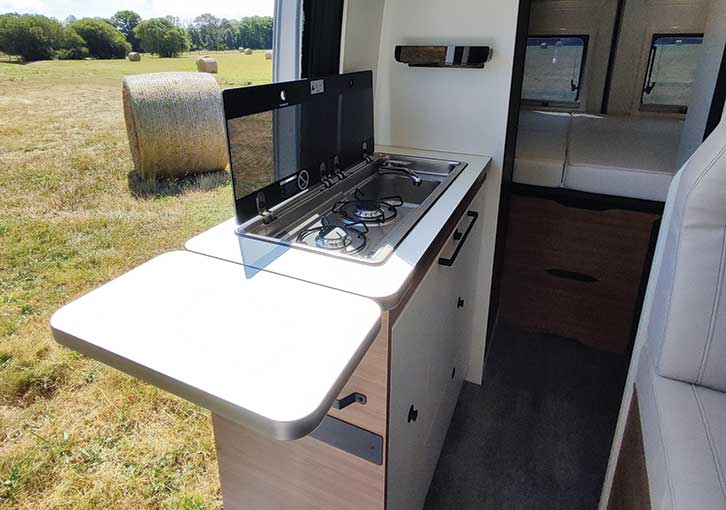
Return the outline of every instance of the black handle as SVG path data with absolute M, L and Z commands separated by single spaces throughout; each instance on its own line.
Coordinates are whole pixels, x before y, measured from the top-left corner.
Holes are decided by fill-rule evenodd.
M 408 412 L 407 421 L 408 423 L 415 422 L 417 419 L 419 411 L 415 408 L 413 404 L 412 403 L 410 407 Z
M 438 262 L 440 265 L 447 266 L 452 266 L 454 263 L 458 255 L 473 227 L 478 218 L 479 214 L 474 211 L 468 211 L 467 214 L 472 219 L 469 225 L 461 238 L 459 243 L 456 248 L 451 258 L 447 258 L 441 257 Z M 456 232 L 454 233 L 454 239 L 457 239 Z
M 357 403 L 363 405 L 367 404 L 367 397 L 363 394 L 357 393 L 359 392 L 354 392 L 341 399 L 336 399 L 333 404 L 333 407 L 340 410 L 345 408 L 354 403 Z
M 653 91 L 657 82 L 652 80 L 655 65 L 655 61 L 656 55 L 658 48 L 655 44 L 653 44 L 650 51 L 644 86 L 643 87 L 643 93 L 650 95 Z M 641 98 L 641 104 L 642 102 L 642 96 Z

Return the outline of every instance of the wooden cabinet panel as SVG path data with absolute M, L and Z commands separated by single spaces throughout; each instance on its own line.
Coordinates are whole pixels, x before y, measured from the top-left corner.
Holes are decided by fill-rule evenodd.
M 657 214 L 616 209 L 599 211 L 567 207 L 547 199 L 514 195 L 511 204 L 511 213 L 503 266 L 503 282 L 500 299 L 499 317 L 513 322 L 525 329 L 576 339 L 598 349 L 622 353 L 627 351 L 631 335 L 631 328 L 638 312 L 638 293 L 654 222 L 659 218 Z
M 267 438 L 215 415 L 213 419 L 216 445 L 225 510 L 382 510 L 384 506 L 385 465 L 377 465 L 323 443 L 309 436 L 295 441 L 281 441 Z
M 367 401 L 366 405 L 352 404 L 341 410 L 331 408 L 328 414 L 332 416 L 385 437 L 386 431 L 388 388 L 388 366 L 389 330 L 388 313 L 383 312 L 381 320 L 381 331 L 340 394 L 338 398 L 342 398 L 354 392 L 366 395 Z

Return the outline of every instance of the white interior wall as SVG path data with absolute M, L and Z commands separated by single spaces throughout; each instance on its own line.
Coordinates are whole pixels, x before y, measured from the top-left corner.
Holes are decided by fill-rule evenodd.
M 365 70 L 373 70 L 375 84 L 380 47 L 381 27 L 385 0 L 346 0 L 345 6 L 341 47 L 341 72 L 349 72 Z
M 616 55 L 610 93 L 608 113 L 618 115 L 639 114 L 640 99 L 652 38 L 655 33 L 703 33 L 706 22 L 706 16 L 709 6 L 709 0 L 626 0 L 621 31 Z
M 509 100 L 518 9 L 518 1 L 481 0 L 348 0 L 343 41 L 342 69 L 348 71 L 370 68 L 376 72 L 376 140 L 378 144 L 492 156 L 493 162 L 485 185 L 484 236 L 481 269 L 478 279 L 480 291 L 474 306 L 484 316 L 474 336 L 483 342 L 479 350 L 483 351 L 486 332 L 486 316 L 489 303 Z M 482 69 L 456 69 L 412 68 L 394 61 L 394 49 L 397 44 L 447 44 L 490 45 L 493 49 L 493 59 Z M 480 384 L 483 368 L 483 359 L 471 359 L 467 379 Z M 382 30 L 378 39 L 377 26 Z
M 574 35 L 589 35 L 589 40 L 582 85 L 580 111 L 600 113 L 618 1 L 614 0 L 534 0 L 532 4 L 529 28 L 529 34 L 538 36 L 549 35 L 557 36 Z
M 701 59 L 689 101 L 689 109 L 681 136 L 681 140 L 679 148 L 678 165 L 682 166 L 702 142 L 722 59 L 726 45 L 726 0 L 712 0 L 708 13 L 704 35 L 704 44 Z

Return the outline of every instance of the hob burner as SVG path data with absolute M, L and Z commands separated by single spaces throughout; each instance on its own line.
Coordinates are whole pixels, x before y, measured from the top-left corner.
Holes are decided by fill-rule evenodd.
M 348 254 L 356 253 L 364 249 L 367 243 L 366 234 L 368 230 L 367 226 L 362 223 L 344 224 L 334 224 L 324 217 L 321 221 L 321 226 L 303 230 L 297 237 L 298 242 L 311 246 L 315 246 L 322 249 L 341 252 Z
M 354 199 L 346 201 L 339 202 L 334 205 L 332 212 L 339 214 L 348 222 L 378 225 L 388 223 L 397 217 L 397 208 L 404 204 L 401 196 L 392 196 L 374 200 L 366 198 L 360 190 L 356 189 L 354 193 Z
M 346 229 L 339 226 L 328 225 L 323 227 L 319 230 L 315 239 L 315 244 L 319 247 L 327 249 L 342 249 L 351 244 L 352 240 Z

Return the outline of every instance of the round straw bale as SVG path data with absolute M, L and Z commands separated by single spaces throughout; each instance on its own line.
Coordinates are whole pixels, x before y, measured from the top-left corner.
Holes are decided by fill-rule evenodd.
M 247 48 L 246 50 L 245 48 L 245 54 L 247 55 L 251 55 L 253 54 L 253 50 L 251 48 Z
M 271 50 L 269 50 L 265 52 L 265 59 L 270 60 L 272 60 L 273 56 L 273 51 Z
M 239 47 L 238 50 L 240 52 L 244 52 L 245 48 L 241 47 Z
M 196 62 L 198 72 L 214 73 L 218 73 L 218 65 L 216 60 L 208 56 L 201 56 Z
M 225 169 L 227 165 L 226 141 L 224 131 L 223 111 L 220 89 L 215 79 L 210 75 L 190 72 L 171 72 L 134 75 L 124 77 L 122 91 L 124 115 L 134 167 L 143 178 L 180 175 Z
M 133 62 L 137 62 L 141 60 L 141 56 L 140 53 L 136 52 L 130 52 L 127 57 L 128 57 L 128 60 Z

